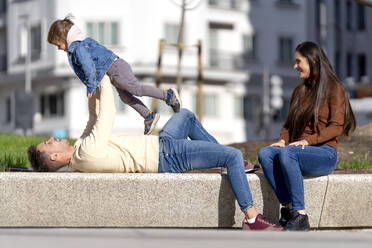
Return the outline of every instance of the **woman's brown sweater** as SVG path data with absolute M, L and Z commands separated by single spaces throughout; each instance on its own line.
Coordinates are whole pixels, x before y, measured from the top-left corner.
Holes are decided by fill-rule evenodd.
M 331 88 L 329 96 L 327 100 L 319 109 L 318 122 L 319 131 L 318 133 L 314 125 L 310 121 L 298 140 L 294 140 L 290 142 L 305 140 L 311 145 L 322 144 L 326 144 L 331 146 L 337 149 L 338 145 L 338 139 L 337 137 L 341 135 L 343 131 L 344 118 L 345 110 L 345 95 L 343 87 L 338 83 L 334 83 Z M 287 146 L 290 141 L 289 138 L 289 130 L 283 126 L 280 133 L 280 139 L 283 139 Z

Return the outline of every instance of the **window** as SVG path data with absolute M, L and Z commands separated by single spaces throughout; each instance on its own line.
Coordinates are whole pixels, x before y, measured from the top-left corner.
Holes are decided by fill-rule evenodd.
M 216 22 L 210 22 L 209 25 L 208 37 L 209 49 L 209 62 L 211 67 L 220 67 L 224 68 L 229 69 L 241 68 L 242 66 L 243 53 L 237 54 L 231 50 L 226 48 L 228 45 L 227 41 L 230 39 L 234 29 L 234 24 L 225 22 L 218 23 Z M 240 48 L 243 49 L 243 47 Z
M 358 17 L 357 22 L 358 22 L 357 24 L 358 30 L 360 30 L 361 31 L 366 29 L 365 18 L 365 6 L 364 6 L 360 4 L 358 4 L 357 7 L 357 14 L 356 16 Z
M 279 62 L 282 63 L 291 63 L 291 62 L 293 59 L 292 50 L 292 46 L 293 42 L 292 38 L 284 37 L 280 37 L 279 40 Z
M 24 24 L 20 28 L 19 36 L 20 34 L 19 40 L 20 44 L 19 57 L 21 60 L 23 57 L 23 62 L 25 58 L 27 53 L 27 44 L 28 46 L 27 39 L 27 30 Z
M 41 24 L 37 24 L 35 25 L 31 25 L 30 30 L 31 53 L 31 59 L 32 61 L 40 59 L 41 55 Z M 19 62 L 21 63 L 25 63 L 28 47 L 28 34 L 27 29 L 25 25 L 23 25 L 20 29 L 20 43 Z
M 225 22 L 210 22 L 209 25 L 209 30 L 234 30 L 234 24 Z
M 0 57 L 0 72 L 4 72 L 7 71 L 7 55 L 5 54 L 1 54 Z
M 6 37 L 6 30 L 5 28 L 1 28 L 0 31 L 0 72 L 3 72 L 7 70 L 7 58 Z
M 6 123 L 10 123 L 11 121 L 12 116 L 11 113 L 11 97 L 7 97 L 6 100 Z
M 99 23 L 98 24 L 98 33 L 97 31 L 98 35 L 97 39 L 101 44 L 105 44 L 107 45 L 109 44 L 105 42 L 105 39 L 107 31 L 105 27 L 105 23 L 101 22 Z
M 41 26 L 39 23 L 38 25 L 32 26 L 30 30 L 31 32 L 31 37 L 30 35 L 31 41 L 31 59 L 34 60 L 40 59 L 41 55 Z
M 336 74 L 339 78 L 341 77 L 340 72 L 341 74 L 341 55 L 340 51 L 337 50 L 335 53 L 335 70 Z
M 243 105 L 244 107 L 244 98 L 241 96 L 235 96 L 234 99 L 234 117 L 237 118 L 243 118 L 244 114 Z
M 60 92 L 58 93 L 46 94 L 42 94 L 40 97 L 40 112 L 43 117 L 59 117 L 64 116 L 64 92 Z
M 212 6 L 217 6 L 218 4 L 218 0 L 208 0 L 208 4 Z
M 164 34 L 166 42 L 169 43 L 178 43 L 179 29 L 179 25 L 177 24 L 172 24 L 168 23 L 166 24 L 165 25 L 165 34 Z M 185 42 L 185 34 L 183 38 Z
M 252 59 L 256 58 L 256 35 L 254 34 L 250 35 L 243 35 L 243 50 L 244 58 L 248 59 Z
M 240 4 L 239 0 L 230 0 L 230 8 L 233 9 L 238 9 L 239 7 L 239 2 Z
M 210 29 L 209 32 L 209 48 L 210 46 L 209 53 L 209 58 L 210 66 L 215 67 L 216 65 L 217 67 L 219 63 L 218 48 L 218 33 L 216 29 Z
M 261 110 L 261 104 L 262 104 L 259 96 L 257 95 L 249 95 L 244 97 L 244 110 L 243 108 L 244 114 L 244 119 L 248 120 L 249 121 L 254 121 L 258 119 L 259 118 L 259 114 Z
M 113 22 L 109 25 L 111 25 L 111 44 L 116 45 L 118 44 L 119 37 L 118 36 L 119 26 L 118 28 L 118 23 L 114 22 Z
M 218 95 L 214 94 L 204 94 L 203 97 L 203 116 L 208 117 L 218 117 L 218 104 L 219 102 Z M 193 96 L 194 100 L 194 105 L 193 107 L 195 113 L 197 110 L 197 94 Z
M 290 103 L 290 99 L 284 98 L 283 99 L 283 105 L 281 109 L 277 112 L 277 115 L 275 121 L 282 122 L 284 122 L 286 119 L 288 114 Z
M 316 0 L 316 13 L 315 11 L 316 17 L 316 28 L 317 26 L 316 33 L 316 37 L 317 39 L 321 44 L 324 40 L 326 35 L 327 23 L 327 6 L 325 0 Z
M 208 4 L 211 6 L 216 7 L 230 9 L 239 9 L 241 7 L 242 1 L 243 0 L 208 0 Z
M 358 57 L 358 80 L 360 81 L 363 76 L 366 76 L 367 72 L 366 74 L 366 56 L 363 54 L 359 54 Z
M 342 27 L 342 23 L 341 6 L 341 0 L 334 0 L 334 15 L 335 23 L 334 21 L 335 29 L 335 40 L 337 41 L 341 40 L 341 33 L 340 31 Z M 336 47 L 340 47 L 340 44 L 336 42 Z
M 211 50 L 217 50 L 218 48 L 218 33 L 216 29 L 210 29 L 209 32 L 209 46 Z
M 349 0 L 346 3 L 346 29 L 350 31 L 352 30 L 352 17 L 353 19 L 352 12 L 352 2 Z
M 346 69 L 347 77 L 352 77 L 353 75 L 353 65 L 352 61 L 353 57 L 351 53 L 347 53 L 346 64 L 347 68 Z
M 276 6 L 283 8 L 299 8 L 300 5 L 293 0 L 277 0 L 276 2 Z
M 117 22 L 87 22 L 86 25 L 86 30 L 87 36 L 91 37 L 96 40 L 100 43 L 104 45 L 111 46 L 118 46 L 119 44 L 119 23 Z
M 93 23 L 89 22 L 86 24 L 86 30 L 87 36 L 94 38 L 94 27 Z
M 339 24 L 340 22 L 341 24 L 341 9 L 340 0 L 334 0 L 334 7 L 335 5 L 334 11 L 335 21 L 335 25 L 338 26 Z
M 5 13 L 6 11 L 7 0 L 0 0 L 0 13 Z

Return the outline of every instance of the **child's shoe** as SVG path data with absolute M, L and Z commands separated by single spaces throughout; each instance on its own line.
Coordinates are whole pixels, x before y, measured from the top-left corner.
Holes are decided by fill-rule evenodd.
M 144 133 L 145 135 L 149 135 L 153 132 L 160 117 L 161 116 L 157 113 L 149 112 L 149 113 L 146 117 L 144 121 L 145 128 Z
M 165 101 L 167 105 L 171 106 L 173 110 L 175 113 L 180 112 L 180 111 L 182 107 L 181 101 L 178 93 L 176 89 L 172 88 L 171 88 L 167 90 L 166 89 L 167 96 Z

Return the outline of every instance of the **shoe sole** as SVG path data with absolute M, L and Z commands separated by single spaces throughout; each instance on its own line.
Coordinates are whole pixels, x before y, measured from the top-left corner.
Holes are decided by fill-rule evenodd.
M 145 135 L 151 135 L 153 131 L 154 131 L 158 121 L 160 117 L 160 114 L 156 113 L 154 117 L 154 119 L 148 133 Z
M 178 92 L 175 88 L 171 88 L 171 89 L 174 93 L 176 97 L 177 98 L 180 105 L 180 111 L 182 108 L 182 102 Z

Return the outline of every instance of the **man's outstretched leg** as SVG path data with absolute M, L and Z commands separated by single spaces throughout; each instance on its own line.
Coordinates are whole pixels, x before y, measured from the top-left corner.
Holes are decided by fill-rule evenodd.
M 192 140 L 196 140 L 207 141 L 213 143 L 218 144 L 217 140 L 204 128 L 197 118 L 194 113 L 193 113 L 187 109 L 183 108 L 180 112 L 173 115 L 168 121 L 163 128 L 159 135 L 160 138 L 165 137 L 170 137 L 176 139 L 187 139 L 188 137 Z M 259 166 L 248 162 L 245 159 L 243 163 L 245 172 L 248 173 L 256 171 L 259 169 Z M 222 167 L 220 171 L 224 174 L 228 174 L 227 173 L 226 167 Z
M 169 136 L 164 136 L 159 138 L 159 173 L 182 173 L 190 170 L 201 169 L 207 169 L 219 167 L 228 167 L 227 174 L 232 189 L 241 209 L 244 213 L 246 217 L 243 227 L 244 229 L 259 230 L 281 230 L 281 228 L 268 222 L 263 216 L 259 214 L 254 206 L 251 193 L 245 173 L 243 165 L 243 158 L 240 150 L 230 147 L 207 141 L 198 140 L 176 139 Z
M 192 140 L 201 140 L 210 142 L 214 143 L 218 143 L 216 139 L 210 134 L 206 131 L 202 125 L 198 120 L 194 113 L 193 113 L 187 109 L 183 108 L 180 112 L 173 115 L 168 121 L 160 132 L 159 137 L 163 137 L 167 136 L 176 139 L 187 139 L 188 137 Z

